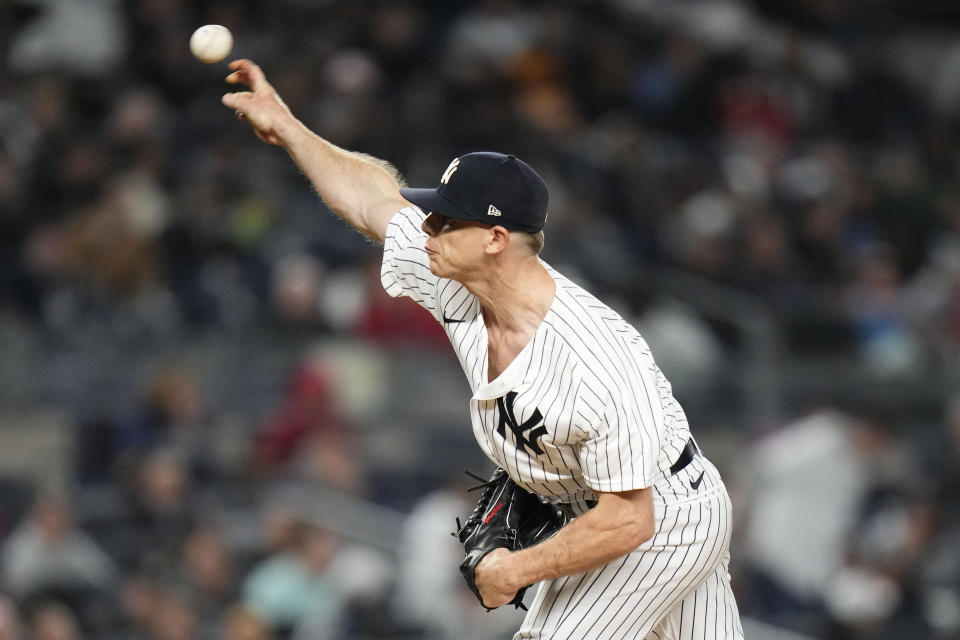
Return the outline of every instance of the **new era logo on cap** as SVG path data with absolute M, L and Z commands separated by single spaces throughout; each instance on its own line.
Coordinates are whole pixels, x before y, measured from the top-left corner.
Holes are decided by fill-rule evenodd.
M 402 188 L 400 192 L 403 197 L 426 212 L 433 212 L 451 218 L 470 220 L 503 226 L 510 230 L 536 232 L 542 229 L 547 216 L 548 194 L 545 183 L 534 169 L 515 156 L 492 152 L 474 152 L 455 158 L 441 176 L 440 184 L 434 188 Z

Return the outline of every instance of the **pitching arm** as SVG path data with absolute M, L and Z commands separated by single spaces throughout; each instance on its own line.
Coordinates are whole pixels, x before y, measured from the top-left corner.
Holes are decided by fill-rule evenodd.
M 312 132 L 294 116 L 266 78 L 260 67 L 248 59 L 232 61 L 228 67 L 234 71 L 225 79 L 230 84 L 246 84 L 251 90 L 224 94 L 222 103 L 236 111 L 237 116 L 248 121 L 258 137 L 264 142 L 283 147 L 311 182 L 321 198 L 330 209 L 368 237 L 382 243 L 390 218 L 400 209 L 410 204 L 398 194 L 402 181 L 395 169 L 388 163 L 368 155 L 342 149 Z

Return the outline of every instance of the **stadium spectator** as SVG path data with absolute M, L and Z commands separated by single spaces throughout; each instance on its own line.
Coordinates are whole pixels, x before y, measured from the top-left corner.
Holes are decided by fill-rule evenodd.
M 4 588 L 21 603 L 40 602 L 48 599 L 59 600 L 69 605 L 74 615 L 87 624 L 93 624 L 98 616 L 103 602 L 109 599 L 119 577 L 119 568 L 105 550 L 76 525 L 71 505 L 63 499 L 46 492 L 38 497 L 23 520 L 4 541 L 0 556 Z
M 268 624 L 271 630 L 280 638 L 296 637 L 298 629 L 308 626 L 318 639 L 332 637 L 341 616 L 344 603 L 343 597 L 327 571 L 339 545 L 333 534 L 316 526 L 301 522 L 297 526 L 292 548 L 287 551 L 280 551 L 258 563 L 245 578 L 242 587 L 242 600 L 254 613 Z

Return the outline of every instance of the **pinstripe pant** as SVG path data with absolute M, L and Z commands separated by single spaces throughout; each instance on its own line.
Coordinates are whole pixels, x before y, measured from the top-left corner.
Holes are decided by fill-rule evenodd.
M 653 537 L 633 552 L 588 572 L 567 576 L 542 583 L 514 640 L 615 640 L 638 639 L 674 640 L 739 639 L 743 637 L 737 606 L 731 589 L 728 568 L 732 518 L 730 499 L 714 466 L 700 457 L 699 461 L 707 475 L 704 479 L 705 488 L 691 497 L 671 500 L 664 498 L 671 480 L 665 480 L 663 487 L 655 485 L 655 503 L 657 530 Z

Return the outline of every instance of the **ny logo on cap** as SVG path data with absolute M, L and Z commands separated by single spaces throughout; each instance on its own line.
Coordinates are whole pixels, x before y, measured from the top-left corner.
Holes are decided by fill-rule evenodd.
M 460 158 L 455 158 L 446 169 L 441 178 L 441 184 L 448 184 L 452 176 L 457 170 L 459 166 L 460 162 Z

